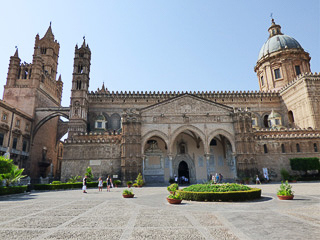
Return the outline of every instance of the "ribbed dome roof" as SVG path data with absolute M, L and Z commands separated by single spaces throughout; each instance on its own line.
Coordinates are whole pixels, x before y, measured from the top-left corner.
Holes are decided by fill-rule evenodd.
M 297 41 L 293 38 L 287 35 L 277 35 L 270 37 L 264 44 L 259 53 L 258 60 L 259 60 L 266 55 L 283 49 L 302 49 L 302 48 L 298 41 Z

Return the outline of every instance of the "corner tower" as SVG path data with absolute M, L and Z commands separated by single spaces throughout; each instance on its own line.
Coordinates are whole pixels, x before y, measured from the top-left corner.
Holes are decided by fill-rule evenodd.
M 298 41 L 291 37 L 282 33 L 281 30 L 281 26 L 275 23 L 274 19 L 272 19 L 272 23 L 268 30 L 269 34 L 269 37 L 262 47 L 259 53 L 258 60 L 254 69 L 257 74 L 259 85 L 261 91 L 278 90 L 293 80 L 297 76 L 305 72 L 310 72 L 310 59 L 309 53 L 305 52 Z
M 60 106 L 62 93 L 62 89 L 63 85 L 61 79 L 61 75 L 57 81 L 56 79 L 60 44 L 54 38 L 51 27 L 51 22 L 44 37 L 40 39 L 39 34 L 36 35 L 34 49 L 33 60 L 31 64 L 25 62 L 21 63 L 17 50 L 10 60 L 6 84 L 4 88 L 3 100 L 14 106 L 18 106 L 18 108 L 32 116 L 35 114 L 35 108 L 40 107 Z
M 87 131 L 88 100 L 89 76 L 90 70 L 91 52 L 89 47 L 86 43 L 85 38 L 82 45 L 79 49 L 77 44 L 75 50 L 74 64 L 73 69 L 72 88 L 71 92 L 70 113 L 69 129 L 69 133 L 68 137 L 70 138 L 76 133 L 83 133 Z

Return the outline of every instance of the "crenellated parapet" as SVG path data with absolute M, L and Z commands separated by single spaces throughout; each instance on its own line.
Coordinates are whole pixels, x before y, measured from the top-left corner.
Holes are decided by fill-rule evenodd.
M 137 91 L 138 92 L 132 91 L 125 91 L 115 92 L 103 91 L 99 90 L 94 92 L 92 90 L 88 95 L 89 99 L 94 100 L 94 99 L 109 98 L 117 98 L 121 99 L 126 98 L 132 98 L 141 99 L 145 98 L 166 99 L 171 98 L 186 94 L 194 95 L 198 97 L 207 98 L 242 98 L 240 97 L 247 98 L 257 98 L 274 97 L 278 97 L 279 93 L 275 91 L 270 91 L 266 92 L 260 91 L 200 91 L 177 91 L 155 92 L 147 91 L 143 92 Z
M 287 84 L 282 88 L 279 91 L 280 94 L 284 93 L 284 92 L 292 86 L 305 80 L 318 81 L 320 81 L 320 73 L 315 72 L 315 73 L 310 72 L 306 72 L 299 75 L 290 82 Z

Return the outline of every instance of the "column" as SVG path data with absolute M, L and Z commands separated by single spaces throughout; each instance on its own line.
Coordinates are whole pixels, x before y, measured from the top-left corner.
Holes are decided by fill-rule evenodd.
M 145 155 L 143 155 L 142 160 L 143 160 L 142 163 L 142 172 L 143 180 L 145 183 L 145 173 L 144 175 L 145 167 Z
M 208 179 L 210 175 L 209 162 L 210 158 L 210 154 L 205 154 L 206 162 L 207 177 L 207 179 Z
M 172 162 L 173 158 L 172 155 L 168 155 L 169 159 L 169 166 L 170 178 L 173 178 L 173 166 Z

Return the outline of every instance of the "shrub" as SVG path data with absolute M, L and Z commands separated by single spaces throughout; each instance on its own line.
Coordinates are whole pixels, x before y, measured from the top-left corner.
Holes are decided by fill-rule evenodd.
M 143 178 L 141 174 L 142 173 L 139 173 L 136 180 L 135 181 L 139 187 L 143 186 L 144 183 Z
M 200 184 L 192 185 L 176 192 L 181 194 L 182 199 L 186 200 L 199 201 L 244 201 L 259 198 L 261 197 L 261 189 L 251 188 L 243 185 L 237 184 L 232 183 L 232 184 L 227 183 L 227 184 L 212 185 L 210 184 Z
M 73 176 L 68 179 L 68 183 L 74 183 L 79 182 L 79 181 L 81 178 L 81 176 Z
M 56 190 L 73 189 L 81 189 L 83 185 L 82 183 L 61 183 L 59 184 L 35 184 L 34 187 L 35 190 Z M 98 186 L 98 182 L 87 182 L 87 187 L 90 188 L 95 188 Z
M 91 182 L 92 181 L 94 176 L 93 176 L 92 172 L 92 168 L 91 167 L 87 167 L 85 175 L 87 176 L 87 181 Z
M 133 191 L 131 190 L 126 189 L 124 190 L 123 191 L 123 195 L 133 195 Z
M 292 186 L 288 184 L 288 182 L 287 180 L 284 184 L 282 180 L 280 187 L 280 188 L 277 193 L 277 195 L 284 196 L 291 196 L 295 193 L 292 190 Z
M 53 181 L 52 184 L 61 184 L 61 181 Z
M 249 187 L 244 185 L 232 183 L 227 183 L 225 184 L 212 185 L 210 184 L 200 184 L 192 185 L 183 189 L 183 191 L 198 192 L 222 192 L 241 191 L 246 191 L 252 189 Z
M 182 198 L 181 194 L 177 193 L 178 194 L 170 194 L 167 198 L 171 199 L 175 199 L 182 200 Z
M 119 186 L 121 183 L 121 181 L 119 180 L 114 180 L 113 183 L 115 186 Z
M 307 173 L 308 170 L 318 170 L 320 169 L 320 165 L 319 158 L 313 157 L 315 158 L 294 158 L 290 159 L 290 165 L 292 170 L 303 171 L 304 171 Z
M 280 173 L 283 181 L 284 180 L 288 180 L 290 178 L 290 174 L 289 173 L 286 169 L 282 168 L 280 171 Z
M 126 184 L 128 185 L 132 185 L 132 181 L 127 181 Z
M 0 187 L 0 195 L 4 195 L 13 194 L 23 193 L 27 190 L 27 186 L 14 186 L 10 187 Z
M 135 183 L 131 186 L 136 187 L 138 187 L 138 185 L 139 184 Z
M 175 183 L 171 184 L 171 185 L 167 187 L 167 190 L 170 192 L 176 192 L 179 188 L 178 184 Z
M 253 189 L 245 191 L 222 192 L 190 192 L 182 190 L 177 191 L 179 192 L 183 200 L 200 201 L 243 201 L 255 199 L 261 197 L 261 189 L 259 189 L 253 188 Z
M 18 181 L 22 178 L 26 176 L 22 174 L 24 170 L 25 169 L 19 169 L 18 166 L 17 166 L 13 164 L 11 159 L 8 159 L 2 156 L 0 156 L 0 185 L 1 185 L 3 180 L 4 180 L 7 187 L 14 183 Z

